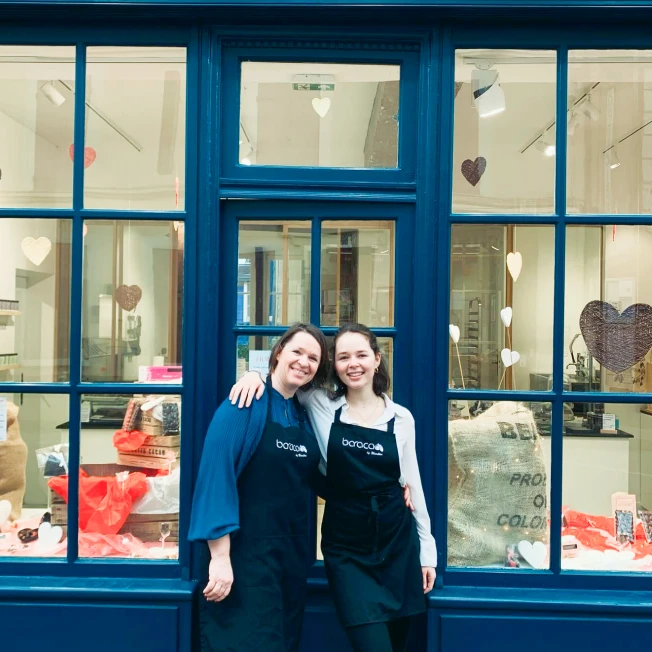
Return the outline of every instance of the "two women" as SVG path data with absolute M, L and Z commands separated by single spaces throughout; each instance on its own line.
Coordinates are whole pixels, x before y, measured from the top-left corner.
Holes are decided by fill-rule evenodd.
M 431 590 L 435 581 L 436 548 L 425 503 L 416 456 L 414 419 L 408 410 L 392 402 L 386 394 L 389 384 L 389 377 L 375 337 L 367 327 L 349 323 L 338 330 L 333 342 L 333 371 L 334 393 L 316 387 L 299 395 L 299 400 L 306 409 L 318 439 L 326 480 L 326 505 L 322 530 L 322 550 L 328 578 L 340 620 L 355 652 L 397 652 L 406 650 L 411 617 L 425 610 L 424 594 Z M 265 389 L 258 375 L 250 372 L 230 392 L 234 403 L 242 391 L 241 403 L 250 402 L 254 392 L 260 397 Z M 413 514 L 404 506 L 401 483 L 406 483 L 412 492 Z
M 298 324 L 287 330 L 271 351 L 265 400 L 257 402 L 246 410 L 238 410 L 226 399 L 216 412 L 206 437 L 194 498 L 189 536 L 192 541 L 207 541 L 211 557 L 200 617 L 202 650 L 225 652 L 294 652 L 299 647 L 309 560 L 308 512 L 309 484 L 323 477 L 317 469 L 320 457 L 317 443 L 296 394 L 311 385 L 322 386 L 327 376 L 327 346 L 322 332 L 310 324 Z

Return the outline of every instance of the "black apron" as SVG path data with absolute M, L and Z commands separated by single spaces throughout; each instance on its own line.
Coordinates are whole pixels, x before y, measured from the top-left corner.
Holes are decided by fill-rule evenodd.
M 231 539 L 231 559 L 234 577 L 231 593 L 223 602 L 207 602 L 202 596 L 201 623 L 202 650 L 215 652 L 295 652 L 299 646 L 306 596 L 306 584 L 309 565 L 309 498 L 308 477 L 317 467 L 320 457 L 316 440 L 305 428 L 305 412 L 294 398 L 301 426 L 285 428 L 271 420 L 271 382 L 267 381 L 268 406 L 265 426 L 258 447 L 238 480 L 240 528 Z
M 386 432 L 341 422 L 341 406 L 336 412 L 329 438 L 327 456 L 327 498 L 322 528 L 322 550 L 328 579 L 340 621 L 346 627 L 387 621 L 424 612 L 426 604 L 422 586 L 422 575 L 420 561 L 420 546 L 415 520 L 405 504 L 400 483 L 400 462 L 394 431 L 394 418 L 388 423 Z

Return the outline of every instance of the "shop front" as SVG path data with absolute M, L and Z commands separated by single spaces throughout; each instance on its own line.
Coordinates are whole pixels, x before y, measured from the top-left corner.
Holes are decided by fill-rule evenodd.
M 413 632 L 413 650 L 548 650 L 552 645 L 610 650 L 622 640 L 643 641 L 651 624 L 652 500 L 652 139 L 652 56 L 647 3 L 559 2 L 535 2 L 343 4 L 262 3 L 232 7 L 215 3 L 9 3 L 0 34 L 0 620 L 7 649 L 198 650 L 197 608 L 206 574 L 207 550 L 187 541 L 192 495 L 204 438 L 214 410 L 245 370 L 266 370 L 271 347 L 290 323 L 310 321 L 331 337 L 344 322 L 363 322 L 375 332 L 391 373 L 391 396 L 415 415 L 420 471 L 438 546 L 437 583 Z M 302 651 L 348 650 L 329 595 L 320 548 L 321 498 L 310 502 L 313 559 Z

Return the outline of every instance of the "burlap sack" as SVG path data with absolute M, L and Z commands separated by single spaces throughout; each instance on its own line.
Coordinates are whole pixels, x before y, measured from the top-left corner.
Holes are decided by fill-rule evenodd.
M 21 436 L 17 417 L 18 417 L 19 408 L 11 402 L 7 402 L 7 441 L 0 441 L 0 500 L 8 500 L 12 506 L 10 521 L 18 520 L 21 515 L 26 483 L 27 447 Z
M 496 403 L 475 419 L 460 419 L 449 422 L 449 489 L 448 560 L 450 565 L 467 566 L 504 565 L 506 546 L 523 540 L 548 542 L 548 476 L 540 438 L 531 411 L 519 403 L 503 401 Z

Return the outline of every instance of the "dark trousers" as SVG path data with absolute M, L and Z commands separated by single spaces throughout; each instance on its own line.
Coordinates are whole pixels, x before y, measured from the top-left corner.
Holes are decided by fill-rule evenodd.
M 387 622 L 374 623 L 344 628 L 347 636 L 355 652 L 406 652 L 408 643 L 411 618 L 407 617 Z

